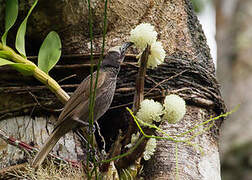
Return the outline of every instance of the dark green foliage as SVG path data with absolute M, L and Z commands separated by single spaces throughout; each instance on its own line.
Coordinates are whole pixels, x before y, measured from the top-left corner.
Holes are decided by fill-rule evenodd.
M 38 1 L 39 0 L 36 0 L 30 9 L 27 15 L 21 24 L 17 32 L 16 41 L 15 45 L 17 50 L 21 55 L 26 56 L 25 47 L 25 41 L 26 27 L 28 19 L 32 11 L 36 5 Z
M 6 3 L 5 27 L 5 31 L 1 39 L 2 43 L 0 47 L 0 66 L 8 65 L 20 72 L 24 75 L 32 75 L 36 66 L 32 64 L 26 62 L 22 63 L 15 63 L 10 54 L 12 50 L 4 48 L 6 45 L 6 40 L 8 32 L 13 25 L 14 25 L 18 15 L 18 0 L 7 0 Z M 56 32 L 52 31 L 48 35 L 42 44 L 39 52 L 38 59 L 38 67 L 46 73 L 48 73 L 55 65 L 58 61 L 61 55 L 61 42 L 60 38 Z M 38 2 L 38 0 L 36 0 L 30 9 L 28 13 L 23 21 L 19 27 L 17 32 L 15 45 L 17 50 L 20 54 L 22 56 L 26 59 L 25 42 L 25 38 L 27 22 L 30 15 Z
M 6 40 L 8 32 L 10 29 L 14 24 L 17 18 L 18 12 L 18 0 L 10 0 L 6 1 L 6 8 L 5 13 L 6 11 L 5 18 L 5 31 L 1 39 L 4 46 L 5 44 L 6 46 Z

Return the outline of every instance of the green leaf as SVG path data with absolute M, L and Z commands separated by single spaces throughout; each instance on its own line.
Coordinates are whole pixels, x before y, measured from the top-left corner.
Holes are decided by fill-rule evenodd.
M 28 76 L 33 74 L 34 70 L 37 67 L 32 65 L 19 63 L 14 63 L 5 59 L 1 58 L 0 59 L 0 66 L 8 65 L 10 66 L 24 75 L 24 76 Z
M 7 65 L 14 64 L 14 63 L 3 58 L 0 58 L 0 66 Z
M 6 2 L 5 19 L 5 31 L 1 39 L 4 46 L 6 45 L 6 40 L 8 32 L 10 29 L 14 24 L 17 18 L 18 14 L 18 0 L 7 0 Z
M 61 41 L 59 36 L 55 31 L 51 31 L 47 36 L 41 46 L 39 51 L 38 58 L 38 67 L 43 71 L 48 74 L 48 73 L 54 66 L 58 61 L 61 55 Z
M 36 0 L 30 9 L 27 15 L 23 21 L 18 29 L 16 39 L 15 45 L 17 50 L 21 55 L 26 56 L 25 47 L 25 39 L 26 27 L 28 19 L 32 11 L 36 5 L 38 1 L 39 0 Z

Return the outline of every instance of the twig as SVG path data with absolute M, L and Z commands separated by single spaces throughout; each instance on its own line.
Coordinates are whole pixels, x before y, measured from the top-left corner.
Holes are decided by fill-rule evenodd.
M 103 144 L 102 148 L 102 155 L 104 155 L 103 152 L 107 151 L 106 150 L 106 142 L 103 135 L 101 134 L 101 130 L 98 122 L 96 121 L 95 123 L 97 128 L 97 132 L 99 136 L 100 137 Z
M 29 144 L 22 141 L 20 141 L 12 137 L 8 136 L 0 129 L 0 138 L 2 139 L 8 144 L 15 146 L 20 149 L 30 153 L 33 154 L 39 151 L 38 150 L 38 149 L 31 146 Z M 55 162 L 62 162 L 71 164 L 73 167 L 77 167 L 80 168 L 80 164 L 78 162 L 66 159 L 61 158 L 51 153 L 47 156 L 50 158 L 55 159 Z
M 16 172 L 19 170 L 21 171 L 25 171 L 26 168 L 24 167 L 26 167 L 28 163 L 23 163 L 21 164 L 15 165 L 1 169 L 0 170 L 0 179 L 9 179 L 10 174 L 9 176 L 9 174 Z
M 64 109 L 63 108 L 59 109 L 51 109 L 46 107 L 39 102 L 37 98 L 32 92 L 28 91 L 28 92 L 37 103 L 37 106 L 38 104 L 41 108 L 46 110 L 50 112 L 60 112 Z
M 165 88 L 151 77 L 147 75 L 146 76 L 146 80 L 148 80 L 155 84 L 155 85 L 152 89 L 156 88 L 157 86 L 161 86 L 160 87 L 163 91 Z
M 72 78 L 78 76 L 75 74 L 73 74 L 71 75 L 59 80 L 58 83 L 59 83 Z
M 22 87 L 18 86 L 10 86 L 12 87 L 4 86 L 6 87 L 2 87 L 0 88 L 2 92 L 8 93 L 17 92 L 26 91 L 28 88 L 30 91 L 47 89 L 47 87 L 45 86 L 26 86 Z M 61 87 L 66 88 L 74 88 L 78 87 L 79 84 L 67 84 L 65 85 L 61 85 Z
M 9 113 L 16 112 L 26 108 L 30 108 L 37 105 L 37 103 L 29 103 L 31 104 L 27 104 L 17 107 L 15 107 L 7 109 L 0 111 L 0 114 L 4 114 Z
M 123 87 L 125 88 L 120 88 L 115 91 L 118 93 L 131 92 L 135 90 L 135 87 Z
M 176 77 L 181 75 L 187 71 L 188 70 L 185 70 L 177 74 L 175 74 L 175 75 L 170 77 L 166 79 L 165 79 L 157 84 L 146 93 L 144 94 L 147 95 L 157 87 L 164 83 L 165 82 L 175 78 Z
M 120 154 L 121 152 L 122 144 L 121 142 L 124 138 L 123 134 L 122 136 L 122 132 L 123 131 L 119 130 L 119 134 L 118 134 L 117 138 L 110 149 L 108 154 L 106 158 L 106 159 L 110 159 L 110 158 L 123 156 L 124 155 Z M 100 164 L 102 165 L 100 166 L 103 172 L 108 171 L 109 166 L 110 162 L 111 161 L 107 161 L 103 159 L 102 163 L 104 161 L 106 162 Z
M 121 108 L 122 107 L 126 107 L 133 104 L 133 102 L 129 102 L 131 103 L 123 104 L 119 105 L 110 107 L 109 110 L 114 109 Z

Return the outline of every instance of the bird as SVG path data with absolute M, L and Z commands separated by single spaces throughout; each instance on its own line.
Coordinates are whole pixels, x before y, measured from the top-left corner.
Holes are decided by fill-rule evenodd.
M 54 129 L 48 138 L 45 143 L 36 155 L 31 164 L 32 167 L 37 168 L 41 165 L 46 157 L 50 152 L 62 136 L 63 136 L 71 130 L 75 130 L 81 127 L 89 126 L 89 103 L 90 89 L 91 75 L 90 75 L 84 79 L 74 92 L 66 104 L 57 121 L 55 125 Z M 120 63 L 123 62 L 127 48 L 134 44 L 130 42 L 126 42 L 121 46 L 116 46 L 109 49 L 101 64 L 97 84 L 94 109 L 94 122 L 96 122 L 109 108 L 112 102 L 116 87 L 117 77 L 120 70 Z M 96 79 L 97 72 L 96 70 L 93 74 L 92 88 L 94 88 Z

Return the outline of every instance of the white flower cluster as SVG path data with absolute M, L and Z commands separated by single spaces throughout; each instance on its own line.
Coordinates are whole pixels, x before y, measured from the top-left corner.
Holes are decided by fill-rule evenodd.
M 145 123 L 152 124 L 154 120 L 156 122 L 160 122 L 161 120 L 165 120 L 169 122 L 170 123 L 176 123 L 181 120 L 184 116 L 186 112 L 186 104 L 183 98 L 182 98 L 177 95 L 172 95 L 174 94 L 166 96 L 164 103 L 162 106 L 159 102 L 156 102 L 153 100 L 146 99 L 141 102 L 139 111 L 136 113 L 136 117 Z M 161 118 L 162 114 L 164 116 Z
M 154 154 L 156 146 L 157 146 L 156 139 L 154 138 L 150 138 L 147 142 L 144 153 L 143 154 L 144 161 L 145 159 L 146 161 L 150 159 L 153 154 Z
M 126 145 L 125 147 L 129 148 L 133 147 L 136 142 L 139 138 L 140 134 L 138 131 L 137 134 L 132 134 L 131 139 L 131 140 L 130 144 Z
M 136 117 L 142 121 L 146 123 L 151 124 L 153 123 L 153 121 L 159 122 L 162 120 L 168 121 L 170 123 L 176 123 L 181 120 L 184 116 L 186 112 L 186 104 L 183 98 L 182 98 L 177 95 L 172 94 L 165 97 L 164 103 L 162 106 L 159 102 L 155 102 L 155 101 L 151 99 L 151 100 L 146 99 L 141 102 L 139 111 L 137 112 Z M 144 160 L 149 160 L 154 153 L 155 152 L 156 144 L 156 139 L 154 138 L 150 138 L 147 143 L 143 155 Z M 139 133 L 135 134 L 132 134 L 131 141 L 132 142 L 125 147 L 131 148 L 135 143 L 139 137 Z M 161 118 L 162 114 L 164 116 Z
M 165 120 L 169 122 L 170 123 L 176 123 L 181 120 L 184 116 L 186 112 L 186 105 L 184 99 L 180 97 L 177 95 L 167 95 L 164 101 L 164 113 L 163 120 Z
M 136 117 L 143 121 L 147 123 L 152 124 L 153 121 L 159 122 L 161 121 L 161 117 L 160 117 L 163 113 L 163 106 L 158 102 L 156 102 L 153 100 L 146 99 L 141 102 L 139 111 L 137 112 Z
M 163 63 L 165 58 L 165 50 L 164 50 L 161 42 L 155 42 L 151 45 L 150 54 L 148 58 L 147 67 L 153 68 L 152 69 L 157 67 L 159 65 Z
M 139 57 L 141 57 L 142 52 L 143 52 L 147 45 L 147 44 L 151 46 L 149 58 L 148 56 L 147 68 L 154 68 L 164 62 L 165 56 L 165 50 L 164 50 L 161 42 L 157 42 L 157 33 L 152 25 L 148 23 L 143 23 L 139 25 L 134 29 L 130 31 L 130 41 L 134 43 L 136 47 L 140 49 L 141 51 L 140 55 L 136 56 Z
M 155 42 L 156 42 L 157 38 L 157 33 L 152 25 L 148 23 L 142 23 L 131 30 L 130 35 L 130 41 L 134 43 L 136 47 L 140 49 L 142 51 L 146 48 L 147 44 L 150 45 Z

